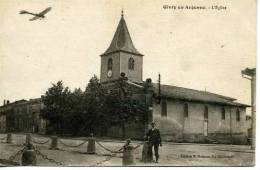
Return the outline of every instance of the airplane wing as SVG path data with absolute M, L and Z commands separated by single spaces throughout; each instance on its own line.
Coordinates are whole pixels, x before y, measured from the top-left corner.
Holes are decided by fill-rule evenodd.
M 32 18 L 28 20 L 33 21 L 41 17 L 35 16 Z
M 28 14 L 28 11 L 22 10 L 21 10 L 19 14 Z
M 44 15 L 51 10 L 51 7 L 49 7 L 47 8 L 38 14 L 39 15 Z

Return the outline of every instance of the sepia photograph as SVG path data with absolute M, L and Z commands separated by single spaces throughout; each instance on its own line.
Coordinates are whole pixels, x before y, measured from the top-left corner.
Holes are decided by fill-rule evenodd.
M 108 0 L 22 0 L 0 0 L 0 151 L 0 167 L 34 166 L 63 167 L 233 167 L 254 167 L 256 163 L 256 103 L 257 9 L 257 0 Z

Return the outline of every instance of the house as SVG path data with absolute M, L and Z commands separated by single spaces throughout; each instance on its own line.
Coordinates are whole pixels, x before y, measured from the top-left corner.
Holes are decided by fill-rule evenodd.
M 9 101 L 2 106 L 0 106 L 0 119 L 2 127 L 1 128 L 1 132 L 21 132 L 40 133 L 45 133 L 46 124 L 46 120 L 45 120 L 40 117 L 40 112 L 43 107 L 43 103 L 42 103 L 40 98 L 36 98 L 38 99 L 22 100 L 17 101 L 10 103 Z

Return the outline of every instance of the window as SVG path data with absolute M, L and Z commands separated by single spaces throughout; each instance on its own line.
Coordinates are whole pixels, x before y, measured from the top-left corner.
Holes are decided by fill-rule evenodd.
M 130 70 L 134 70 L 134 59 L 132 58 L 130 58 L 128 62 L 128 69 Z
M 208 106 L 205 106 L 204 111 L 204 119 L 208 119 Z
M 186 102 L 184 105 L 184 117 L 187 118 L 188 116 L 188 104 Z
M 108 61 L 108 65 L 107 63 L 108 68 L 106 69 L 111 70 L 112 70 L 113 62 L 112 58 L 109 58 Z
M 161 103 L 161 116 L 164 117 L 162 116 L 166 117 L 167 115 L 167 102 L 164 98 Z
M 223 116 L 221 116 L 223 121 L 224 119 L 225 121 L 225 108 L 222 108 L 221 111 L 221 115 Z
M 236 120 L 239 121 L 240 121 L 240 112 L 238 108 L 236 111 Z

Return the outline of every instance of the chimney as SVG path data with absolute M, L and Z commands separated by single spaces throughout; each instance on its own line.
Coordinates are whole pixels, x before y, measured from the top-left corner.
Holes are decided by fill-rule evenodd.
M 5 104 L 5 99 L 3 102 L 3 107 Z
M 11 102 L 8 100 L 7 99 L 6 104 L 9 104 Z

